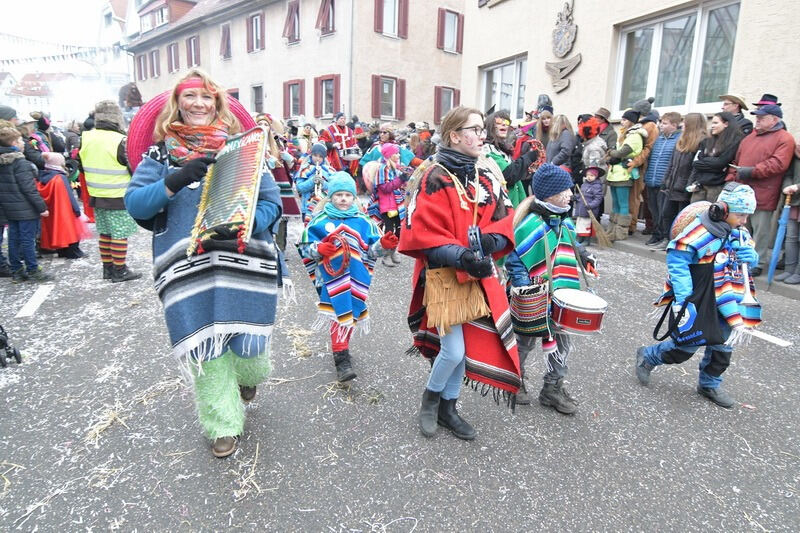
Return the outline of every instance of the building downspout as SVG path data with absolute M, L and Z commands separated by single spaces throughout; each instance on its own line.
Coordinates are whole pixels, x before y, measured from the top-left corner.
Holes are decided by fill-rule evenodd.
M 348 108 L 349 112 L 348 117 L 350 117 L 354 114 L 353 105 L 354 92 L 353 81 L 353 61 L 354 39 L 355 30 L 354 27 L 354 22 L 355 0 L 351 0 L 350 17 L 349 53 L 348 62 L 349 69 L 348 78 L 349 91 L 348 102 Z

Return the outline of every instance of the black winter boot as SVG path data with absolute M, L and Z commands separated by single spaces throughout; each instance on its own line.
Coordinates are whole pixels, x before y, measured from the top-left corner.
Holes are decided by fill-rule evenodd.
M 337 380 L 340 382 L 345 382 L 354 379 L 357 375 L 353 370 L 351 364 L 349 350 L 345 350 L 333 353 L 337 374 Z
M 435 435 L 437 427 L 437 419 L 440 406 L 440 392 L 435 392 L 426 388 L 423 394 L 421 406 L 419 414 L 419 425 L 422 433 L 427 437 L 431 437 Z
M 563 387 L 563 378 L 554 383 L 545 383 L 539 395 L 539 401 L 541 405 L 548 407 L 552 407 L 559 412 L 563 414 L 573 414 L 577 409 L 577 403 Z
M 12 277 L 12 272 L 8 263 L 3 263 L 5 264 L 0 264 L 0 277 Z
M 111 280 L 113 277 L 113 264 L 111 263 L 103 263 L 103 279 L 106 280 Z
M 111 281 L 114 283 L 129 281 L 138 279 L 142 277 L 142 274 L 131 271 L 125 264 L 121 268 L 114 266 L 112 272 L 112 277 Z
M 438 424 L 452 431 L 455 436 L 464 440 L 473 440 L 476 436 L 476 432 L 474 428 L 459 415 L 456 409 L 456 405 L 457 399 L 441 399 L 438 408 Z

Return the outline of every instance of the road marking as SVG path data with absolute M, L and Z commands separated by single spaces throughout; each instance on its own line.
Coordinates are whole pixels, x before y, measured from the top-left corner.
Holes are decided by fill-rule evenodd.
M 39 286 L 32 296 L 20 310 L 14 318 L 31 317 L 35 313 L 55 286 L 52 284 L 44 284 Z

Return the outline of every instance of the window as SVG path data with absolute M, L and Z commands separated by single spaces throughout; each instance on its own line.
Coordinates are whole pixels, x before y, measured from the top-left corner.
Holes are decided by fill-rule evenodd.
M 237 88 L 231 88 L 226 91 L 229 95 L 237 100 L 239 100 L 239 89 Z
M 200 64 L 199 45 L 199 36 L 192 36 L 186 40 L 187 56 L 187 63 L 188 67 L 198 66 Z
M 151 13 L 147 13 L 140 18 L 141 28 L 141 32 L 144 33 L 151 30 L 153 27 L 153 21 Z
M 177 43 L 172 43 L 167 46 L 168 72 L 171 73 L 176 72 L 179 68 L 179 52 Z
M 263 93 L 263 86 L 257 85 L 252 87 L 252 91 L 253 111 L 256 113 L 263 113 L 263 102 L 264 98 Z
M 331 116 L 339 110 L 340 106 L 340 74 L 334 74 L 314 78 L 314 117 L 324 117 Z
M 136 58 L 137 76 L 138 80 L 142 81 L 147 79 L 147 62 L 146 55 L 142 54 Z
M 293 116 L 305 115 L 305 99 L 304 80 L 299 79 L 284 82 L 284 118 L 289 118 Z
M 104 14 L 104 23 L 106 27 L 110 26 L 112 24 L 113 20 L 113 16 L 111 12 L 109 12 Z
M 169 21 L 168 12 L 168 8 L 165 6 L 155 11 L 155 26 L 157 27 L 165 24 Z
M 656 106 L 682 112 L 716 109 L 717 95 L 727 93 L 731 69 L 740 6 L 738 2 L 726 4 L 702 2 L 696 7 L 623 29 L 620 35 L 616 101 L 620 110 L 649 95 L 654 95 Z M 714 106 L 698 106 L 706 103 L 714 103 Z
M 401 120 L 405 118 L 405 80 L 389 76 L 372 75 L 372 114 L 374 118 L 391 119 L 397 119 Z
M 264 49 L 265 32 L 264 27 L 264 13 L 257 14 L 247 18 L 247 48 L 248 52 L 254 52 Z
M 287 15 L 284 26 L 282 37 L 288 40 L 289 43 L 294 43 L 299 42 L 300 38 L 299 31 L 300 26 L 299 13 L 299 0 L 291 0 L 288 4 Z
M 453 108 L 460 104 L 460 91 L 451 87 L 434 86 L 434 124 L 440 124 L 442 118 Z
M 512 118 L 519 119 L 524 117 L 524 105 L 525 85 L 527 66 L 527 56 L 521 56 L 502 63 L 482 68 L 481 72 L 482 78 L 483 103 L 484 109 L 489 109 L 493 104 L 497 110 L 505 109 L 510 111 Z
M 321 0 L 320 8 L 315 26 L 323 35 L 333 33 L 335 30 L 335 26 L 334 22 L 335 18 L 335 9 L 334 0 Z
M 408 34 L 409 0 L 374 0 L 374 31 L 392 37 L 407 38 Z
M 150 52 L 150 74 L 152 78 L 156 78 L 160 76 L 160 55 L 159 50 L 154 50 Z
M 463 26 L 464 16 L 459 14 L 439 7 L 438 14 L 437 48 L 454 53 L 461 53 L 462 49 L 463 35 Z
M 231 45 L 230 24 L 223 24 L 221 27 L 220 50 L 220 57 L 223 59 L 231 59 Z

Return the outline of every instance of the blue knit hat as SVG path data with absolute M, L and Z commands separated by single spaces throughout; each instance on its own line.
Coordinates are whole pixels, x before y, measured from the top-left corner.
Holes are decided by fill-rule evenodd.
M 533 176 L 533 189 L 534 195 L 538 200 L 543 201 L 568 189 L 574 185 L 570 174 L 562 168 L 551 163 L 545 163 L 539 167 Z
M 720 194 L 718 198 L 718 202 L 722 202 L 726 204 L 730 213 L 735 213 L 752 214 L 756 209 L 756 199 L 754 191 L 749 185 L 741 184 L 733 188 L 726 187 Z
M 354 180 L 348 173 L 341 171 L 335 173 L 328 179 L 327 186 L 328 191 L 327 192 L 329 197 L 332 197 L 335 192 L 350 192 L 355 198 L 356 194 L 356 189 Z
M 325 157 L 327 153 L 327 149 L 325 145 L 321 143 L 314 143 L 312 146 L 311 151 L 311 155 L 319 155 L 323 157 Z

